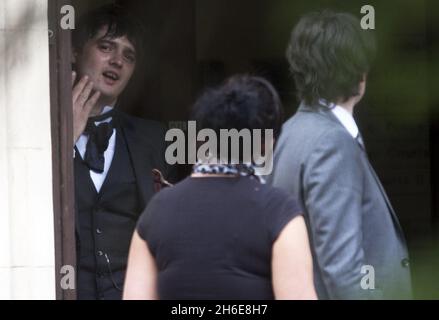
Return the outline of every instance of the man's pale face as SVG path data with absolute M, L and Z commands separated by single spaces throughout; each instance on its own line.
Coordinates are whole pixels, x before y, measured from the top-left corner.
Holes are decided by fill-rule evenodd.
M 86 42 L 81 52 L 74 52 L 74 61 L 77 66 L 77 72 L 80 78 L 87 75 L 94 84 L 94 90 L 101 91 L 101 101 L 107 105 L 114 105 L 118 98 L 125 88 L 129 81 L 134 71 L 136 64 L 136 52 L 134 47 L 126 36 L 112 39 L 105 36 L 107 29 L 107 25 L 99 31 L 95 37 Z

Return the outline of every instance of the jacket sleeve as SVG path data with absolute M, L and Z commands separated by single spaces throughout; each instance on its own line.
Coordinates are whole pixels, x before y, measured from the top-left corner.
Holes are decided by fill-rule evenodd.
M 310 232 L 315 252 L 316 263 L 321 271 L 321 275 L 330 299 L 369 299 L 380 298 L 381 293 L 377 290 L 365 290 L 361 288 L 361 282 L 363 275 L 360 271 L 365 264 L 365 255 L 363 247 L 362 204 L 364 173 L 361 166 L 360 156 L 362 151 L 357 145 L 355 140 L 344 132 L 335 130 L 326 133 L 321 137 L 303 166 L 303 200 L 308 212 Z

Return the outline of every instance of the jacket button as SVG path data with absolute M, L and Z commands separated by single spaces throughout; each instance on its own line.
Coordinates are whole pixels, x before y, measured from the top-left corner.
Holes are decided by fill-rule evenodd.
M 102 230 L 98 228 L 96 230 L 97 235 L 98 234 L 102 234 Z
M 404 268 L 408 268 L 410 264 L 409 259 L 406 258 L 402 260 L 401 263 Z
M 103 254 L 103 252 L 101 251 L 97 251 L 97 255 L 100 256 L 104 255 Z

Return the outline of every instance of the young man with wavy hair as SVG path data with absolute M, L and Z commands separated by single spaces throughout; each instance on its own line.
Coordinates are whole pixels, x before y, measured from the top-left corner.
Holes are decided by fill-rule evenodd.
M 125 92 L 142 56 L 142 47 L 143 37 L 141 25 L 122 8 L 112 5 L 108 5 L 90 12 L 81 18 L 73 34 L 73 116 L 75 160 L 74 158 L 76 221 L 77 265 L 77 299 L 121 299 L 130 241 L 140 214 L 154 193 L 152 169 L 166 170 L 167 166 L 165 162 L 165 130 L 159 123 L 133 117 L 119 110 L 121 93 Z
M 365 93 L 367 78 L 375 53 L 375 42 L 371 31 L 362 30 L 358 19 L 350 14 L 324 11 L 308 14 L 299 21 L 292 33 L 287 52 L 287 56 L 301 104 L 296 114 L 284 124 L 274 157 L 274 170 L 270 180 L 273 185 L 287 191 L 297 198 L 302 205 L 309 233 L 314 261 L 314 280 L 319 299 L 376 299 L 411 298 L 410 272 L 406 244 L 398 219 L 381 184 L 368 159 L 364 143 L 353 116 L 354 109 Z

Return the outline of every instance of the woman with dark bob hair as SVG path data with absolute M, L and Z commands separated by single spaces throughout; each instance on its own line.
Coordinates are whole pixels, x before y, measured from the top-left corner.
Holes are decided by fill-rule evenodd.
M 313 284 L 312 261 L 305 223 L 296 201 L 279 190 L 264 184 L 261 178 L 256 175 L 254 165 L 241 160 L 236 163 L 212 163 L 202 159 L 194 166 L 191 176 L 174 186 L 163 190 L 154 196 L 140 218 L 131 245 L 123 299 L 213 299 L 218 300 L 233 299 L 317 299 Z M 192 117 L 197 123 L 197 130 L 210 129 L 217 133 L 222 129 L 263 129 L 273 130 L 274 139 L 279 135 L 282 121 L 282 109 L 277 92 L 268 81 L 262 78 L 249 76 L 234 76 L 218 88 L 206 91 L 195 104 Z

